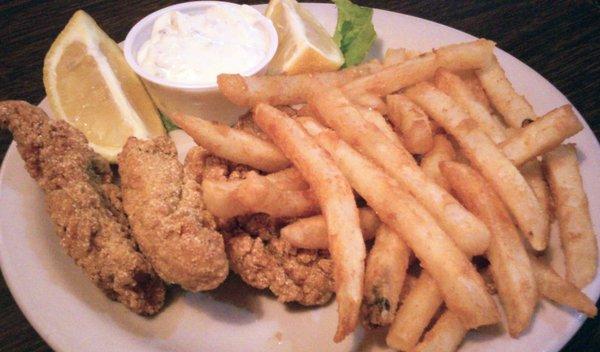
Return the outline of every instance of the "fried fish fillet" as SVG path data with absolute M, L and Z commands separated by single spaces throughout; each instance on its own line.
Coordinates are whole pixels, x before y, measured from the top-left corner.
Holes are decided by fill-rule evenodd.
M 315 250 L 298 249 L 293 247 L 289 242 L 279 238 L 273 238 L 266 241 L 246 234 L 241 234 L 230 238 L 227 242 L 227 251 L 233 271 L 240 275 L 243 281 L 253 287 L 260 289 L 269 288 L 280 302 L 297 302 L 306 306 L 321 305 L 329 302 L 333 294 L 333 265 L 331 259 Z
M 50 120 L 41 109 L 21 101 L 0 101 L 0 126 L 10 129 L 29 173 L 45 192 L 46 207 L 65 250 L 86 273 L 91 280 L 111 298 L 120 302 L 136 313 L 150 315 L 157 313 L 163 305 L 165 296 L 165 286 L 131 239 L 129 225 L 122 209 L 120 189 L 113 182 L 113 174 L 107 161 L 90 149 L 83 134 L 63 121 Z
M 222 235 L 215 230 L 216 224 L 213 216 L 205 210 L 202 198 L 200 182 L 196 178 L 201 176 L 205 153 L 199 146 L 189 152 L 183 167 L 177 160 L 177 152 L 173 141 L 167 137 L 159 137 L 152 140 L 139 140 L 131 136 L 118 158 L 123 196 L 123 204 L 132 228 L 134 238 L 161 278 L 167 282 L 181 285 L 185 290 L 196 291 L 215 289 L 226 278 L 229 269 Z
M 322 305 L 330 301 L 334 293 L 333 264 L 327 251 L 300 249 L 294 247 L 287 241 L 279 238 L 280 229 L 289 222 L 284 219 L 275 219 L 265 214 L 254 214 L 236 217 L 227 221 L 219 220 L 219 229 L 227 235 L 226 244 L 226 250 L 230 263 L 231 268 L 247 284 L 258 289 L 269 289 L 282 302 L 296 302 L 306 306 Z M 211 155 L 205 161 L 203 176 L 220 180 L 234 180 L 242 178 L 251 170 L 248 166 L 236 165 Z

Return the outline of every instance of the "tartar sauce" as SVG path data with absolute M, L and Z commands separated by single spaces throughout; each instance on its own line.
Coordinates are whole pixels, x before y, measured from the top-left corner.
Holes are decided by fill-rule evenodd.
M 155 76 L 175 83 L 198 84 L 214 84 L 219 73 L 242 73 L 257 65 L 267 55 L 269 44 L 267 35 L 256 26 L 260 15 L 249 6 L 227 6 L 213 5 L 197 13 L 188 14 L 177 11 L 169 12 L 159 17 L 154 23 L 151 38 L 142 45 L 137 55 L 138 64 L 149 73 Z

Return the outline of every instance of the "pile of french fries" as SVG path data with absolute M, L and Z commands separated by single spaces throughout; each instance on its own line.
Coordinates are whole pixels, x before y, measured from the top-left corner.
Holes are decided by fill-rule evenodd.
M 382 64 L 376 60 L 336 72 L 280 76 L 243 77 L 238 75 L 220 75 L 218 81 L 222 93 L 236 104 L 252 108 L 254 122 L 269 138 L 181 114 L 173 120 L 209 152 L 233 162 L 248 165 L 258 170 L 242 180 L 229 181 L 205 179 L 202 184 L 207 209 L 223 219 L 250 213 L 265 213 L 275 217 L 299 218 L 281 230 L 281 237 L 300 248 L 329 249 L 333 260 L 339 321 L 334 341 L 338 342 L 354 330 L 362 318 L 367 327 L 389 326 L 386 341 L 391 348 L 403 351 L 455 351 L 471 328 L 501 323 L 499 308 L 504 310 L 506 330 L 515 338 L 528 329 L 540 299 L 547 299 L 593 317 L 597 314 L 595 304 L 580 291 L 597 276 L 598 251 L 574 144 L 562 143 L 583 129 L 571 106 L 563 106 L 538 117 L 527 100 L 516 92 L 494 54 L 495 43 L 482 39 L 473 42 L 451 45 L 421 54 L 402 49 L 389 50 Z M 564 278 L 550 267 L 545 257 L 550 235 L 550 223 L 557 219 L 567 274 Z M 501 305 L 496 304 L 481 272 L 471 259 L 476 256 L 484 256 Z M 366 201 L 367 207 L 357 208 L 357 195 Z M 367 252 L 367 244 L 374 237 L 374 243 Z M 295 114 L 286 113 L 293 104 Z

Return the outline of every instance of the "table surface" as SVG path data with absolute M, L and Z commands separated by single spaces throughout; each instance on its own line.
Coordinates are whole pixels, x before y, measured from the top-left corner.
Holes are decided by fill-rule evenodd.
M 600 136 L 600 105 L 597 101 L 600 90 L 600 3 L 596 1 L 547 1 L 525 2 L 490 1 L 379 1 L 355 1 L 362 5 L 399 12 L 438 22 L 474 35 L 496 41 L 498 46 L 521 60 L 545 77 L 565 95 L 587 120 L 597 137 Z M 147 14 L 175 2 L 171 1 L 147 0 L 103 1 L 96 0 L 72 1 L 21 1 L 0 1 L 0 99 L 23 99 L 36 104 L 45 96 L 42 78 L 43 58 L 51 43 L 76 9 L 85 9 L 116 42 L 124 39 L 130 27 Z M 2 278 L 0 285 L 0 351 L 47 351 L 51 350 L 22 315 Z M 589 320 L 562 351 L 592 351 L 600 347 L 600 319 Z M 0 161 L 11 141 L 8 131 L 0 131 Z

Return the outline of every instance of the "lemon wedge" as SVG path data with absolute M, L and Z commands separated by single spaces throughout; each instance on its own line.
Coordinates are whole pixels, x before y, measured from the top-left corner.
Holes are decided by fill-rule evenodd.
M 118 45 L 103 32 L 89 15 L 80 9 L 72 17 L 64 29 L 54 41 L 44 60 L 43 78 L 46 91 L 52 109 L 56 118 L 63 119 L 81 131 L 85 135 L 93 149 L 111 162 L 115 162 L 118 154 L 129 136 L 141 138 L 151 138 L 165 133 L 158 112 L 138 77 L 129 67 Z
M 344 62 L 343 54 L 333 40 L 319 22 L 295 0 L 271 0 L 265 14 L 273 23 L 278 33 L 279 43 L 278 49 L 268 68 L 268 74 L 294 74 L 312 72 L 332 71 L 338 69 Z

